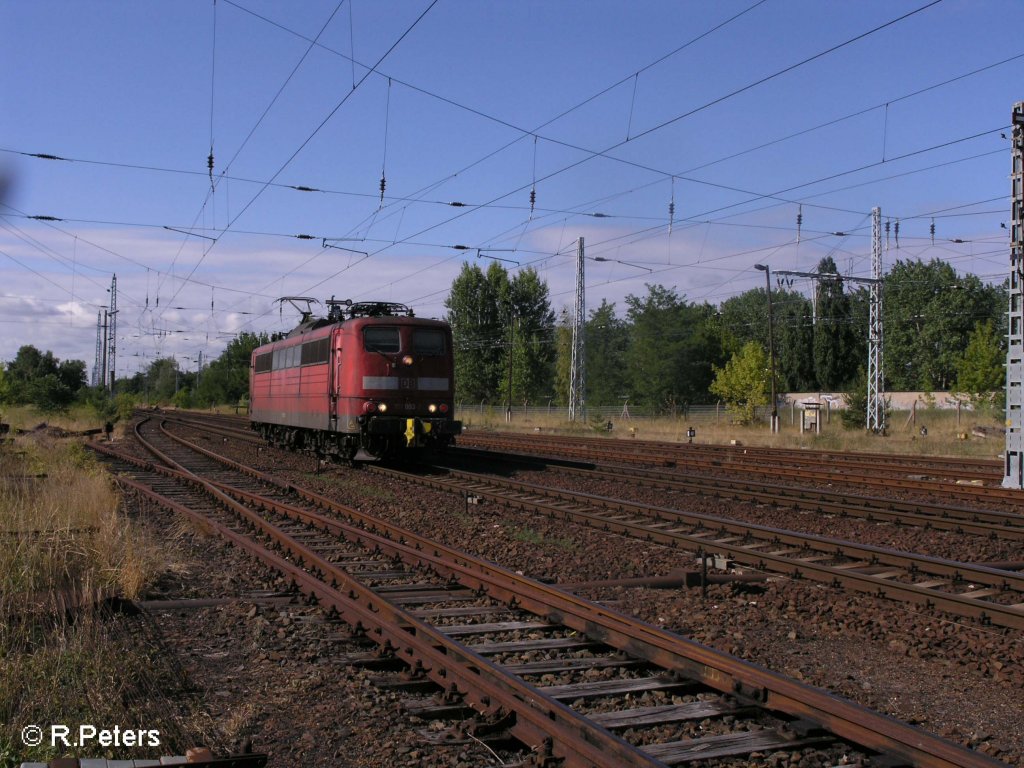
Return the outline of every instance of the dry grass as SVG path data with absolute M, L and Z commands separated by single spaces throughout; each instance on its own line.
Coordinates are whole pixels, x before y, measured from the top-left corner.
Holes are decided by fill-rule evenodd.
M 780 434 L 772 435 L 765 425 L 743 426 L 730 423 L 730 417 L 724 409 L 717 420 L 713 413 L 689 419 L 679 418 L 612 420 L 614 427 L 610 433 L 604 429 L 605 420 L 591 424 L 569 423 L 557 416 L 515 414 L 511 424 L 506 423 L 503 411 L 496 409 L 491 413 L 474 411 L 459 415 L 470 433 L 475 430 L 497 430 L 521 432 L 546 432 L 606 437 L 610 439 L 640 439 L 687 443 L 687 429 L 692 426 L 696 431 L 694 444 L 727 444 L 735 440 L 745 445 L 864 452 L 997 458 L 1006 446 L 999 422 L 990 415 L 964 412 L 958 425 L 956 412 L 920 408 L 913 423 L 908 421 L 909 412 L 894 412 L 890 419 L 890 428 L 884 436 L 844 428 L 837 413 L 833 412 L 831 421 L 823 421 L 821 434 L 799 433 L 799 412 L 793 424 L 788 410 L 780 411 Z M 970 434 L 975 426 L 984 427 L 990 433 L 986 439 Z M 922 426 L 928 428 L 926 437 L 919 434 Z
M 136 718 L 146 711 L 144 689 L 152 676 L 151 649 L 118 625 L 127 619 L 106 617 L 91 610 L 65 610 L 69 605 L 90 604 L 100 594 L 136 598 L 163 565 L 160 551 L 139 526 L 119 512 L 120 499 L 109 478 L 81 446 L 36 434 L 0 448 L 0 724 L 0 766 L 12 765 L 22 758 L 49 759 L 58 756 L 60 750 L 23 748 L 19 729 L 28 724 L 66 724 L 74 728 L 83 723 L 140 727 Z M 95 755 L 103 751 L 95 745 L 83 753 Z M 131 756 L 144 757 L 137 749 Z
M 84 405 L 75 405 L 67 413 L 44 413 L 31 406 L 25 406 L 5 407 L 1 414 L 3 422 L 11 425 L 13 429 L 31 430 L 37 426 L 44 423 L 50 426 L 73 432 L 102 427 L 103 423 L 91 407 Z

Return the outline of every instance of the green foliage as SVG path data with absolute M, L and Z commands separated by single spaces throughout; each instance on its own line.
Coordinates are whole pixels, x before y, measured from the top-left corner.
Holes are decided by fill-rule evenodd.
M 513 352 L 513 396 L 516 402 L 531 403 L 552 395 L 555 352 L 552 342 L 554 323 L 554 314 L 550 307 L 547 285 L 539 277 L 535 269 L 527 268 L 517 273 L 508 284 L 509 305 L 513 308 L 511 321 L 515 326 Z M 501 396 L 504 401 L 508 398 L 508 376 L 501 378 Z
M 769 404 L 770 398 L 770 375 L 768 355 L 758 342 L 750 341 L 721 368 L 713 366 L 715 377 L 709 388 L 712 393 L 720 397 L 741 423 L 748 424 L 754 420 L 756 407 Z
M 600 306 L 591 312 L 585 331 L 587 364 L 586 401 L 589 405 L 600 406 L 621 404 L 622 398 L 627 396 L 629 383 L 627 367 L 625 362 L 629 341 L 629 329 L 624 321 L 616 317 L 615 305 L 603 300 Z
M 709 400 L 714 370 L 753 341 L 768 349 L 766 289 L 753 289 L 723 302 L 719 309 L 689 302 L 673 288 L 648 284 L 645 295 L 627 296 L 625 317 L 617 317 L 615 305 L 605 301 L 586 319 L 586 402 L 593 406 L 618 405 L 625 396 L 634 404 L 672 410 Z M 485 271 L 465 263 L 446 304 L 456 340 L 456 383 L 463 402 L 506 402 L 511 316 L 518 317 L 512 349 L 514 401 L 545 403 L 553 391 L 558 404 L 568 402 L 572 320 L 564 314 L 555 328 L 544 284 L 529 270 L 512 280 L 496 262 Z M 974 276 L 959 277 L 947 263 L 898 262 L 883 282 L 886 389 L 946 389 L 961 379 L 961 365 L 966 365 L 962 388 L 993 387 L 992 350 L 973 349 L 965 362 L 965 354 L 976 322 L 990 321 L 995 339 L 1005 332 L 1002 321 L 1006 289 L 984 285 Z M 772 290 L 777 386 L 783 392 L 860 389 L 857 372 L 866 362 L 870 291 L 862 286 L 849 291 L 841 278 L 823 278 L 816 283 L 815 306 L 799 292 L 785 288 Z M 838 274 L 833 258 L 824 258 L 817 267 L 822 274 Z M 976 384 L 971 372 L 985 366 L 989 375 Z
M 772 292 L 774 335 L 777 371 L 777 384 L 780 391 L 809 391 L 817 388 L 813 362 L 813 322 L 811 302 L 798 292 L 782 288 Z M 764 287 L 749 290 L 722 303 L 720 310 L 720 335 L 722 347 L 731 355 L 737 353 L 748 341 L 756 341 L 768 349 L 767 295 Z
M 553 387 L 555 351 L 553 343 L 554 315 L 550 307 L 547 286 L 533 269 L 522 270 L 510 279 L 506 269 L 494 261 L 485 273 L 476 265 L 465 264 L 453 283 L 445 304 L 455 343 L 455 375 L 458 398 L 466 402 L 499 402 L 508 398 L 508 368 L 510 352 L 512 365 L 512 394 L 515 402 L 533 402 L 550 395 Z
M 224 403 L 235 403 L 248 392 L 251 355 L 254 349 L 269 342 L 270 338 L 265 332 L 259 334 L 244 332 L 229 341 L 221 355 L 202 370 L 195 388 L 195 402 L 205 405 Z
M 85 397 L 85 401 L 100 422 L 114 421 L 117 417 L 117 408 L 114 399 L 110 398 L 106 390 L 102 387 L 90 387 Z
M 847 407 L 839 411 L 840 420 L 844 428 L 850 430 L 857 429 L 866 430 L 867 410 L 867 373 L 865 367 L 860 367 L 856 377 L 842 396 Z
M 868 394 L 867 396 L 868 380 L 866 370 L 862 365 L 858 370 L 855 378 L 850 384 L 842 397 L 847 407 L 837 412 L 844 428 L 848 430 L 866 430 Z M 883 402 L 883 423 L 887 430 L 891 422 L 891 400 L 887 397 Z
M 173 357 L 159 358 L 149 365 L 144 375 L 144 386 L 150 402 L 161 403 L 169 402 L 179 388 L 181 376 L 177 360 Z
M 85 362 L 77 360 L 60 361 L 49 351 L 43 353 L 30 344 L 20 347 L 15 358 L 7 364 L 1 389 L 5 402 L 17 405 L 31 404 L 46 412 L 65 411 L 86 384 Z
M 965 350 L 957 365 L 957 390 L 968 394 L 973 405 L 977 408 L 998 408 L 1004 394 L 1006 352 L 991 320 L 978 322 L 971 333 Z
M 824 390 L 836 390 L 841 388 L 855 376 L 858 364 L 856 342 L 850 301 L 844 290 L 842 278 L 818 278 L 817 283 L 817 318 L 813 333 L 813 354 L 815 377 L 820 388 Z M 817 272 L 821 274 L 834 274 L 839 272 L 832 257 L 825 257 L 818 263 Z
M 555 328 L 555 347 L 554 400 L 558 405 L 564 406 L 568 404 L 571 374 L 572 330 L 568 316 L 564 312 Z
M 949 264 L 936 259 L 927 263 L 916 261 L 897 261 L 886 277 L 883 287 L 883 319 L 885 327 L 885 368 L 889 390 L 944 390 L 954 385 L 958 377 L 958 367 L 976 323 L 991 320 L 995 328 L 1000 328 L 1005 307 L 1005 296 L 999 288 L 985 285 L 974 275 L 959 277 Z
M 502 325 L 498 307 L 499 301 L 497 270 L 507 277 L 496 263 L 491 264 L 494 279 L 490 281 L 477 264 L 464 263 L 460 273 L 453 282 L 445 305 L 447 309 L 447 320 L 452 326 L 455 351 L 455 384 L 458 398 L 468 402 L 490 401 L 495 403 L 502 358 L 500 341 L 508 336 Z
M 723 359 L 720 337 L 713 323 L 714 309 L 706 305 L 700 306 L 689 303 L 672 289 L 657 285 L 647 285 L 648 293 L 645 297 L 627 296 L 627 320 L 630 326 L 629 343 L 624 356 L 627 371 L 630 402 L 674 409 L 705 400 L 712 374 L 712 367 Z
M 172 404 L 176 407 L 184 409 L 191 408 L 193 403 L 191 391 L 187 386 L 178 390 L 171 399 Z

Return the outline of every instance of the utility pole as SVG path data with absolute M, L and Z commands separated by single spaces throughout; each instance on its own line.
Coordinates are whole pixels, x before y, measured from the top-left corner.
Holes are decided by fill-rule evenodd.
M 578 239 L 576 283 L 575 311 L 573 323 L 570 369 L 569 405 L 569 421 L 575 421 L 584 416 L 585 394 L 585 255 L 584 237 Z
M 881 208 L 875 207 L 872 211 L 872 280 L 870 287 L 869 343 L 867 375 L 867 399 L 866 430 L 881 433 L 885 428 L 884 417 L 883 331 L 882 314 L 882 283 Z
M 1024 323 L 1024 102 L 1017 102 L 1012 109 L 1011 164 L 1010 274 L 1009 284 L 1008 339 L 1006 365 L 1006 419 L 1005 468 L 1002 486 L 1006 488 L 1024 489 L 1024 425 L 1021 420 L 1024 407 Z
M 768 331 L 770 366 L 771 412 L 771 434 L 779 433 L 779 422 L 777 408 L 776 377 L 776 367 L 773 334 L 773 313 L 771 289 L 771 273 L 769 265 L 755 264 L 755 269 L 765 272 L 768 307 Z

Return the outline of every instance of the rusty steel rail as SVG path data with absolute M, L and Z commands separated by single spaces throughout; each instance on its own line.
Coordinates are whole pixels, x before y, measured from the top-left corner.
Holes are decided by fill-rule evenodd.
M 335 518 L 293 507 L 252 493 L 251 498 L 272 506 L 277 513 L 303 520 L 323 530 L 340 532 L 413 565 L 426 566 L 457 579 L 464 585 L 581 632 L 591 638 L 721 691 L 760 703 L 761 707 L 815 723 L 836 735 L 871 750 L 892 755 L 911 764 L 925 766 L 996 766 L 999 762 L 902 723 L 816 689 L 602 607 L 552 586 L 541 584 L 479 559 L 245 466 L 172 435 L 174 440 L 264 483 L 297 496 L 348 521 L 344 523 Z M 546 719 L 562 712 L 543 703 Z M 573 750 L 583 733 L 569 734 Z M 478 684 L 478 669 L 474 668 L 469 683 Z M 545 719 L 542 732 L 550 733 L 552 722 Z M 565 757 L 568 765 L 579 756 L 569 752 Z M 408 645 L 408 627 L 398 637 Z M 493 710 L 493 700 L 480 701 Z M 231 495 L 248 495 L 236 488 Z M 612 759 L 614 765 L 632 764 Z M 437 663 L 452 661 L 446 656 Z
M 931 574 L 959 583 L 969 580 L 1003 591 L 1024 592 L 1024 575 L 1015 572 L 898 551 L 831 538 L 756 525 L 725 518 L 551 488 L 519 481 L 454 471 L 455 477 L 428 477 L 375 466 L 368 471 L 399 477 L 406 481 L 455 493 L 470 494 L 550 517 L 567 519 L 603 530 L 676 547 L 720 553 L 731 560 L 763 570 L 787 574 L 795 578 L 807 578 L 861 592 L 945 610 L 950 613 L 1024 630 L 1024 604 L 1006 605 L 969 597 L 966 593 L 940 592 L 932 586 L 897 582 L 872 573 L 815 562 L 822 557 L 847 557 L 865 561 L 857 567 L 882 572 L 896 568 L 915 574 Z M 673 523 L 695 527 L 690 533 L 672 529 Z M 757 549 L 766 546 L 783 547 L 775 553 Z M 784 553 L 787 548 L 795 548 L 794 552 Z
M 791 478 L 795 480 L 852 484 L 894 490 L 921 491 L 978 503 L 982 500 L 998 500 L 1020 505 L 1021 492 L 994 486 L 961 485 L 950 481 L 912 479 L 906 475 L 920 473 L 908 468 L 895 471 L 890 467 L 854 473 L 767 465 L 763 463 L 701 456 L 697 448 L 687 453 L 645 451 L 624 440 L 604 440 L 600 448 L 575 445 L 570 439 L 561 440 L 546 435 L 541 438 L 520 437 L 503 434 L 499 437 L 471 433 L 460 439 L 460 445 L 488 447 L 534 456 L 543 451 L 558 455 L 584 460 L 602 460 L 641 466 L 683 467 L 696 470 L 733 471 L 749 476 Z
M 695 453 L 730 458 L 755 456 L 776 461 L 787 461 L 838 468 L 863 466 L 873 469 L 881 467 L 891 469 L 895 466 L 910 471 L 925 469 L 943 472 L 962 472 L 976 473 L 990 479 L 999 474 L 1003 464 L 997 459 L 899 454 L 895 453 L 868 452 L 738 445 L 684 443 L 633 438 L 628 440 L 605 437 L 554 435 L 542 435 L 543 440 L 569 442 L 603 448 L 615 443 L 668 453 L 691 454 Z M 534 439 L 534 436 L 500 431 L 473 435 L 520 439 Z
M 1024 541 L 1024 516 L 1017 513 L 911 500 L 902 500 L 801 486 L 784 485 L 723 477 L 631 467 L 627 469 L 607 464 L 590 464 L 583 466 L 536 457 L 525 457 L 519 454 L 502 454 L 480 449 L 459 447 L 448 451 L 443 456 L 446 465 L 454 458 L 462 457 L 531 465 L 553 466 L 560 472 L 590 478 L 644 485 L 648 488 L 681 490 L 707 496 L 752 502 L 839 516 L 864 518 L 870 522 L 884 522 Z
M 412 565 L 452 566 L 437 555 L 432 556 L 379 535 L 342 524 L 323 515 L 308 512 L 200 478 L 187 470 L 158 467 L 107 448 L 93 445 L 103 453 L 200 487 L 273 542 L 282 554 L 214 520 L 198 514 L 136 481 L 120 477 L 118 481 L 226 540 L 291 579 L 295 586 L 316 603 L 332 610 L 346 622 L 447 691 L 457 692 L 486 719 L 505 720 L 508 713 L 516 713 L 507 729 L 524 744 L 541 748 L 545 741 L 566 766 L 593 768 L 620 766 L 659 766 L 664 765 L 614 734 L 594 726 L 569 707 L 543 694 L 378 594 L 238 501 L 237 497 L 318 528 L 405 558 Z M 178 465 L 171 457 L 152 446 L 146 446 L 166 464 Z

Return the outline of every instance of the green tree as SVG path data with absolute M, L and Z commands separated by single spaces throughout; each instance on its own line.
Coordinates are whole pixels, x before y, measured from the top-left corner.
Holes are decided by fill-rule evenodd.
M 508 282 L 506 298 L 498 309 L 507 311 L 506 321 L 509 326 L 514 325 L 514 336 L 512 352 L 512 392 L 515 402 L 534 402 L 551 395 L 554 382 L 554 362 L 555 358 L 554 337 L 554 314 L 550 306 L 547 286 L 534 269 L 528 268 L 519 272 Z M 504 402 L 508 399 L 508 379 L 507 374 L 499 379 L 499 395 Z
M 508 339 L 499 310 L 499 294 L 503 284 L 507 284 L 507 274 L 495 261 L 486 276 L 479 266 L 464 263 L 459 275 L 454 280 L 445 303 L 447 310 L 446 320 L 452 325 L 455 359 L 455 381 L 457 397 L 465 402 L 496 401 L 502 357 L 501 341 Z
M 814 331 L 812 303 L 798 292 L 780 291 L 775 318 L 776 334 L 775 338 L 778 388 L 783 392 L 804 392 L 814 390 L 818 387 L 814 369 L 813 347 Z
M 753 423 L 756 407 L 768 405 L 770 398 L 770 368 L 767 354 L 758 342 L 750 341 L 722 367 L 713 367 L 714 379 L 709 388 L 710 392 L 720 397 L 742 424 Z
M 173 357 L 159 358 L 149 365 L 145 373 L 145 388 L 151 402 L 170 402 L 174 395 L 183 384 L 182 377 L 177 360 Z
M 522 270 L 510 279 L 507 271 L 498 262 L 493 262 L 485 273 L 477 266 L 466 263 L 454 281 L 445 304 L 448 311 L 446 318 L 452 326 L 455 349 L 456 386 L 459 399 L 468 402 L 488 401 L 494 404 L 508 398 L 508 366 L 510 353 L 512 360 L 512 389 L 515 402 L 534 401 L 550 395 L 554 382 L 554 314 L 551 309 L 547 286 L 533 269 Z
M 10 389 L 9 380 L 5 372 L 5 367 L 0 364 L 0 404 L 5 404 L 10 402 Z
M 34 404 L 44 410 L 61 410 L 70 405 L 86 383 L 86 366 L 83 361 L 73 360 L 60 361 L 49 351 L 43 353 L 31 345 L 25 345 L 18 349 L 17 356 L 6 366 L 7 400 L 13 404 Z
M 621 404 L 622 398 L 627 395 L 628 379 L 625 360 L 629 342 L 629 330 L 625 322 L 616 316 L 615 304 L 602 300 L 601 306 L 591 312 L 585 328 L 586 360 L 586 400 L 589 405 L 602 406 Z
M 555 327 L 555 354 L 556 352 L 554 379 L 554 399 L 557 404 L 563 406 L 568 405 L 571 373 L 572 329 L 571 320 L 567 312 L 563 311 Z
M 259 334 L 244 332 L 228 342 L 223 353 L 202 370 L 194 395 L 194 401 L 204 404 L 235 403 L 248 392 L 251 355 L 254 349 L 269 342 L 269 336 L 265 333 Z
M 975 275 L 958 276 L 949 264 L 936 259 L 926 263 L 919 261 L 897 261 L 885 278 L 883 286 L 883 318 L 885 330 L 885 369 L 890 388 L 897 390 L 943 390 L 953 386 L 957 379 L 958 367 L 976 323 L 991 320 L 995 328 L 999 328 L 1005 311 L 1005 294 L 997 287 L 983 284 Z
M 783 288 L 772 291 L 773 316 L 775 335 L 774 339 L 777 368 L 777 383 L 780 391 L 809 391 L 817 388 L 813 360 L 813 322 L 811 302 L 799 292 Z M 723 348 L 731 355 L 737 352 L 749 341 L 755 341 L 768 348 L 767 299 L 766 288 L 755 288 L 727 300 L 720 307 L 720 332 Z
M 957 367 L 957 390 L 968 394 L 975 407 L 990 408 L 1001 400 L 1000 395 L 1004 395 L 1006 352 L 991 320 L 976 323 Z
M 838 390 L 851 381 L 855 375 L 859 363 L 850 301 L 844 290 L 842 277 L 818 277 L 816 290 L 817 306 L 817 315 L 813 333 L 813 349 L 815 377 L 820 388 L 824 390 Z M 831 257 L 825 257 L 818 263 L 817 272 L 822 275 L 839 274 L 834 261 Z
M 707 305 L 699 306 L 689 303 L 672 289 L 657 285 L 647 285 L 648 293 L 645 297 L 626 296 L 629 343 L 624 356 L 627 372 L 628 393 L 632 402 L 675 410 L 707 399 L 708 387 L 712 378 L 712 366 L 723 360 L 720 335 L 717 331 L 714 308 Z

